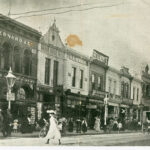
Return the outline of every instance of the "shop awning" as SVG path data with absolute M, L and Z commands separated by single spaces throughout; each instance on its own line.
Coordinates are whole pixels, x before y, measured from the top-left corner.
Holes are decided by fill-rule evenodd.
M 129 108 L 129 106 L 127 105 L 121 104 L 120 107 Z
M 109 105 L 114 106 L 119 106 L 119 104 L 110 102 L 108 102 Z
M 100 103 L 103 104 L 103 101 L 99 100 L 91 99 L 89 99 L 89 103 L 90 102 Z

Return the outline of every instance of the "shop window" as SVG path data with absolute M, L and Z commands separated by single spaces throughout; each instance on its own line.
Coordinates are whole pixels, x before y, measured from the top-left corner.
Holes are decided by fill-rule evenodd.
M 31 56 L 31 51 L 26 49 L 24 52 L 24 58 L 23 62 L 24 66 L 24 74 L 27 75 L 31 75 L 31 74 L 32 66 L 31 68 L 32 64 L 32 56 L 31 58 L 32 54 Z
M 75 87 L 76 83 L 76 68 L 74 67 L 72 67 L 72 86 Z
M 11 65 L 11 47 L 9 43 L 4 43 L 2 47 L 1 61 L 1 68 L 6 70 L 10 70 L 9 69 Z
M 58 61 L 54 61 L 54 65 L 53 78 L 53 86 L 57 86 L 58 84 L 58 72 L 59 62 Z
M 50 66 L 51 60 L 47 58 L 45 60 L 45 84 L 48 84 L 49 86 L 50 82 Z
M 83 88 L 83 70 L 80 70 L 80 88 Z
M 20 73 L 20 54 L 19 47 L 15 47 L 14 50 L 14 72 L 19 73 Z

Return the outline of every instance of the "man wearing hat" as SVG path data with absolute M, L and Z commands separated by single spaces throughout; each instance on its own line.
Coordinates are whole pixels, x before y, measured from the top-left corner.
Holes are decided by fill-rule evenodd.
M 49 118 L 50 125 L 49 130 L 45 138 L 47 139 L 46 145 L 47 144 L 49 144 L 49 141 L 52 139 L 57 139 L 59 142 L 59 146 L 61 144 L 61 140 L 60 142 L 61 137 L 60 130 L 59 132 L 57 121 L 54 116 L 56 113 L 54 110 L 48 110 L 47 113 L 49 113 L 50 119 Z

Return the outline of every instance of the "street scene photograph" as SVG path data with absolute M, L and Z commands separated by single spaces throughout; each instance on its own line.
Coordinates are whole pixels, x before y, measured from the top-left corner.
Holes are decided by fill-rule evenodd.
M 61 147 L 66 146 L 82 147 L 89 146 L 99 147 L 106 146 L 117 146 L 121 147 L 128 146 L 150 146 L 150 43 L 150 21 L 149 17 L 150 11 L 150 0 L 45 0 L 0 0 L 0 147 L 13 146 L 45 146 L 51 148 L 51 146 L 57 146 Z

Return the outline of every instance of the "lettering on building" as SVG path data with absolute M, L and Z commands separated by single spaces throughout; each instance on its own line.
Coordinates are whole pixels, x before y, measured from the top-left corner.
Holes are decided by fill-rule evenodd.
M 31 42 L 23 39 L 23 38 L 17 36 L 9 33 L 5 31 L 1 31 L 0 29 L 0 36 L 9 38 L 10 39 L 16 41 L 20 43 L 22 43 L 26 45 L 31 46 Z
M 108 65 L 108 56 L 106 56 L 103 54 L 95 50 L 93 50 L 93 58 L 98 60 L 105 64 L 106 65 Z

